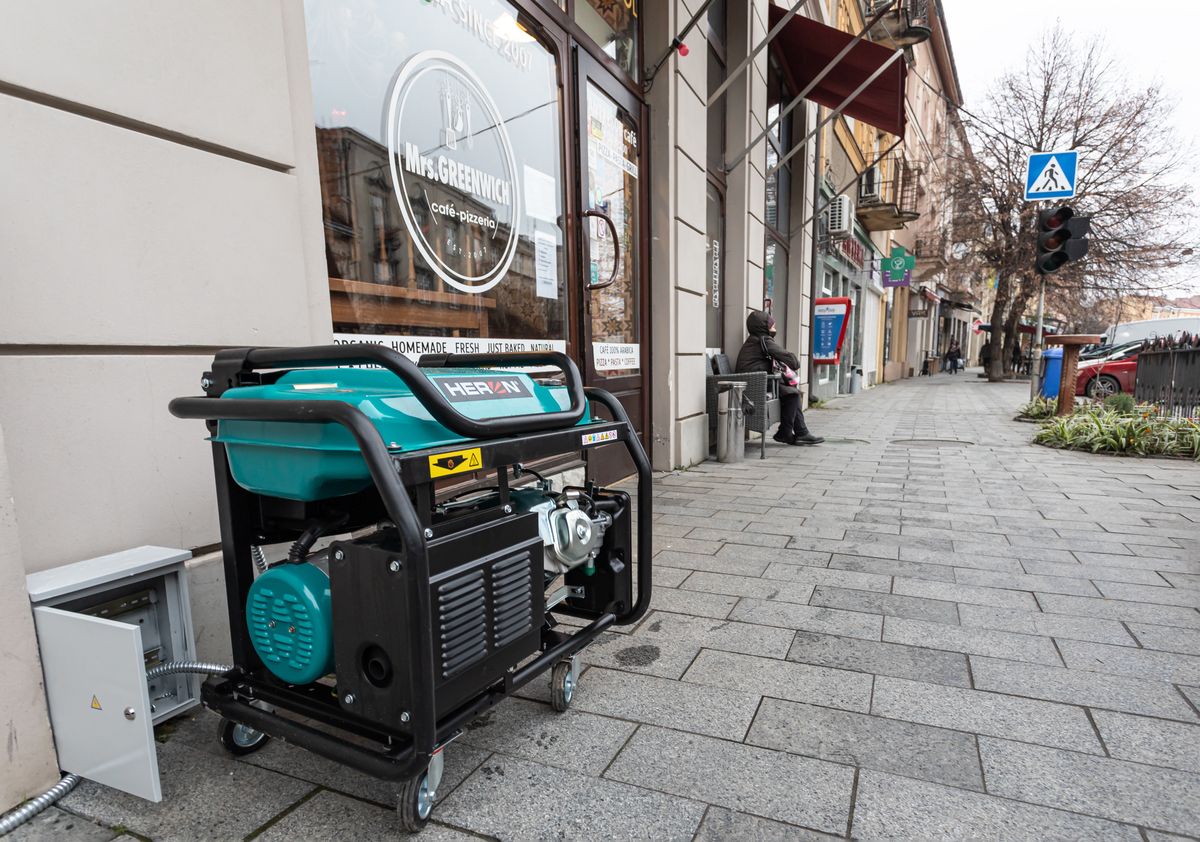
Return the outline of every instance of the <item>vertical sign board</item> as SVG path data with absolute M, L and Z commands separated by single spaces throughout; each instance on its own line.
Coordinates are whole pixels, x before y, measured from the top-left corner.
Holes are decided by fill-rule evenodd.
M 839 361 L 851 309 L 851 299 L 846 297 L 815 298 L 814 305 L 813 344 L 812 360 L 815 365 L 836 365 Z
M 1077 191 L 1078 150 L 1031 153 L 1028 157 L 1025 177 L 1024 192 L 1025 200 L 1030 201 L 1073 198 Z

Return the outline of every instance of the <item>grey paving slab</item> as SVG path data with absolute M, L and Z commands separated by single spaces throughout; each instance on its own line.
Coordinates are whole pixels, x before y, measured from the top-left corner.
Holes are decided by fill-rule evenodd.
M 950 582 L 954 581 L 954 568 L 942 565 L 900 560 L 880 559 L 861 556 L 833 554 L 828 567 L 886 576 L 900 576 Z
M 1105 597 L 1117 600 L 1125 600 L 1162 605 L 1171 605 L 1195 608 L 1200 606 L 1200 591 L 1192 589 L 1171 587 L 1166 582 L 1160 587 L 1116 582 L 1099 582 L 1097 586 Z
M 748 693 L 862 712 L 869 711 L 873 678 L 865 673 L 711 650 L 702 650 L 684 676 L 684 681 L 741 691 Z
M 690 570 L 655 564 L 653 571 L 653 579 L 654 587 L 678 588 L 683 581 L 691 574 Z
M 1151 678 L 1178 684 L 1200 684 L 1200 657 L 1154 650 L 1107 646 L 1107 645 L 1064 640 L 1059 642 L 1059 648 L 1068 667 L 1106 673 L 1113 673 L 1144 678 Z
M 871 712 L 877 715 L 962 731 L 992 735 L 1095 754 L 1103 752 L 1083 708 L 1001 694 L 885 677 L 876 677 Z
M 876 769 L 980 791 L 983 787 L 974 734 L 966 733 L 853 712 L 765 698 L 746 737 L 746 743 L 859 767 Z
M 212 754 L 181 741 L 171 740 L 159 745 L 159 764 L 164 801 L 155 804 L 86 780 L 61 802 L 64 809 L 95 822 L 113 827 L 121 826 L 139 835 L 158 840 L 186 840 L 243 837 L 315 789 L 312 783 Z
M 797 632 L 787 660 L 901 678 L 907 678 L 960 687 L 970 687 L 970 680 L 966 654 L 884 642 L 806 632 Z
M 955 568 L 956 582 L 960 584 L 973 585 L 1030 592 L 1036 591 L 1050 593 L 1059 593 L 1094 597 L 1100 595 L 1100 591 L 1091 581 L 1079 578 L 1037 575 L 1033 574 L 1013 574 L 995 571 L 966 568 Z
M 496 756 L 486 762 L 434 811 L 438 820 L 453 826 L 500 839 L 529 840 L 596 840 L 598 833 L 613 839 L 655 839 L 687 841 L 693 837 L 704 814 L 704 803 L 625 783 L 562 770 L 524 760 Z M 657 782 L 651 776 L 640 776 L 637 783 L 650 785 Z
M 332 792 L 322 791 L 307 800 L 268 827 L 254 839 L 269 842 L 297 842 L 301 840 L 329 840 L 333 842 L 357 842 L 364 839 L 377 840 L 401 840 L 414 838 L 399 829 L 396 808 L 388 809 L 358 801 Z M 478 838 L 473 835 L 439 824 L 435 820 L 420 832 L 419 839 L 434 842 L 467 842 Z
M 1195 590 L 1200 589 L 1200 573 L 1184 573 L 1169 572 L 1161 574 L 1163 578 L 1174 587 Z
M 772 562 L 763 574 L 763 578 L 772 580 L 793 582 L 799 584 L 828 585 L 864 591 L 887 593 L 891 590 L 892 580 L 890 575 L 884 575 L 840 569 L 805 567 L 777 562 Z
M 694 589 L 679 589 L 655 586 L 653 594 L 653 604 L 656 609 L 695 616 L 723 619 L 727 617 L 737 602 L 737 597 L 701 592 Z
M 987 553 L 959 551 L 935 550 L 923 547 L 904 545 L 899 549 L 899 560 L 929 564 L 939 564 L 949 567 L 969 567 L 1015 573 L 1023 572 L 1020 561 L 1012 554 L 1000 556 Z M 1070 555 L 1065 553 L 1067 560 L 1074 561 Z
M 978 628 L 968 628 L 924 621 L 889 617 L 884 619 L 883 641 L 961 652 L 968 654 L 1018 658 L 1029 662 L 1056 665 L 1062 663 L 1050 638 Z
M 954 839 L 1027 840 L 1031 842 L 1046 840 L 1117 840 L 1137 842 L 1141 837 L 1136 828 L 1077 814 L 865 769 L 859 777 L 852 831 L 854 838 L 915 840 Z
M 630 783 L 652 781 L 656 788 L 680 796 L 699 799 L 711 804 L 830 833 L 844 833 L 848 818 L 853 777 L 853 768 L 828 762 L 667 729 L 643 725 L 605 773 L 605 778 Z
M 775 563 L 813 567 L 826 567 L 832 555 L 832 552 L 824 552 L 796 549 L 765 547 L 725 546 L 716 554 L 719 559 L 737 559 L 756 562 Z
M 676 537 L 668 535 L 655 535 L 654 546 L 656 550 L 664 552 L 682 552 L 711 555 L 724 546 L 724 542 L 687 537 Z
M 624 744 L 635 728 L 634 724 L 584 712 L 587 708 L 577 705 L 567 712 L 557 713 L 545 704 L 518 698 L 505 700 L 468 725 L 465 733 L 455 742 L 485 750 L 536 761 L 544 764 L 599 775 Z M 593 668 L 585 671 L 586 685 L 603 684 L 603 669 Z M 585 682 L 580 678 L 579 695 L 596 695 L 603 690 L 588 687 L 589 693 L 585 693 Z M 655 677 L 647 681 L 662 681 Z
M 730 615 L 732 619 L 786 629 L 820 632 L 872 640 L 879 640 L 883 619 L 881 615 L 865 614 L 860 612 L 743 598 Z
M 787 547 L 791 535 L 765 533 L 757 530 L 751 531 L 738 531 L 714 528 L 711 526 L 694 528 L 689 534 L 689 538 L 720 542 L 739 545 L 747 545 L 761 547 Z
M 655 569 L 672 568 L 680 568 L 690 571 L 707 571 L 751 577 L 761 576 L 768 566 L 768 562 L 726 556 L 721 557 L 711 554 L 665 550 L 654 556 Z
M 652 611 L 628 639 L 637 643 L 665 640 L 672 644 L 690 644 L 700 647 L 772 657 L 784 658 L 790 646 L 793 635 L 789 630 L 782 628 L 769 629 L 752 623 L 691 617 L 686 615 Z
M 1038 600 L 1044 612 L 1051 613 L 1060 613 L 1156 624 L 1176 625 L 1181 627 L 1200 628 L 1200 613 L 1191 608 L 1177 606 L 1157 605 L 1129 601 L 1038 593 Z
M 974 628 L 985 628 L 1016 633 L 1108 643 L 1115 645 L 1137 646 L 1136 642 L 1120 621 L 1045 613 L 1033 611 L 964 604 L 959 606 L 959 616 L 961 625 Z
M 877 614 L 888 616 L 922 620 L 957 625 L 959 621 L 957 607 L 953 602 L 894 594 L 825 586 L 819 586 L 815 590 L 810 601 L 811 605 Z
M 579 658 L 585 664 L 609 667 L 626 671 L 679 679 L 701 649 L 699 644 L 656 636 L 651 639 L 629 635 L 604 633 L 580 653 Z M 543 682 L 537 682 L 539 688 Z
M 1185 654 L 1200 655 L 1200 629 L 1188 629 L 1140 623 L 1129 623 L 1129 629 L 1143 647 Z
M 819 832 L 720 807 L 709 807 L 693 842 L 727 842 L 732 839 L 741 842 L 821 842 L 843 837 Z
M 61 809 L 55 806 L 51 806 L 20 827 L 8 834 L 5 838 L 11 842 L 107 842 L 118 836 L 117 832 L 107 827 L 92 822 Z
M 765 579 L 699 571 L 690 574 L 681 588 L 734 597 L 748 596 L 762 599 L 807 604 L 811 598 L 814 587 L 813 583 L 782 581 L 777 579 Z
M 1200 773 L 1200 723 L 1181 723 L 1155 718 L 1098 710 L 1093 712 L 1094 719 L 1110 755 L 1116 758 L 1192 772 Z
M 1193 835 L 1200 831 L 1200 775 L 1158 767 L 985 737 L 980 737 L 980 752 L 989 792 L 1025 801 L 1149 827 L 1154 829 Z
M 760 701 L 758 694 L 648 676 L 632 674 L 592 667 L 583 674 L 571 706 L 576 709 L 637 722 L 645 722 L 707 735 L 740 741 L 744 737 Z
M 1069 577 L 1097 581 L 1114 581 L 1157 586 L 1164 581 L 1162 576 L 1155 571 L 1146 569 L 1115 566 L 1084 564 L 1077 562 L 1061 562 L 1021 561 L 1022 566 L 1026 572 L 1032 575 L 1043 575 L 1064 578 Z
M 1023 663 L 1009 660 L 972 656 L 971 661 L 974 684 L 977 689 L 1138 714 L 1196 722 L 1197 715 L 1171 684 L 1163 681 L 1104 674 L 1085 670 Z
M 893 587 L 893 593 L 954 602 L 1031 610 L 1036 610 L 1038 606 L 1031 593 L 999 588 L 896 577 Z

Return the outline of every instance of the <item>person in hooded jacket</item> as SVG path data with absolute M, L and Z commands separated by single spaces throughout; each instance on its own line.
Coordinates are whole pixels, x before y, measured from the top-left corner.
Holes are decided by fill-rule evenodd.
M 775 342 L 776 326 L 774 318 L 765 312 L 754 310 L 748 315 L 746 324 L 749 335 L 738 353 L 735 365 L 736 372 L 773 371 L 775 360 L 797 371 L 801 363 L 796 355 Z M 781 418 L 778 430 L 773 437 L 775 441 L 791 445 L 814 445 L 824 442 L 823 438 L 812 434 L 807 427 L 801 407 L 801 396 L 799 390 L 781 381 L 779 387 Z

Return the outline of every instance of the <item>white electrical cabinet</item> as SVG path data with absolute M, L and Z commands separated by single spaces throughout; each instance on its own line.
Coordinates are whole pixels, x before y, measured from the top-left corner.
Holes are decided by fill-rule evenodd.
M 153 726 L 199 704 L 199 677 L 185 674 L 167 676 L 148 683 L 145 671 L 161 663 L 196 659 L 185 563 L 191 556 L 190 551 L 154 546 L 144 546 L 28 575 L 27 587 L 33 608 L 51 721 L 61 769 L 153 801 L 162 800 Z

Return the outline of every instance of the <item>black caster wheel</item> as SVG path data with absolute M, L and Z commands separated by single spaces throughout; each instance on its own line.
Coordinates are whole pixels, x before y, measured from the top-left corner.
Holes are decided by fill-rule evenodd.
M 551 704 L 554 711 L 563 712 L 569 709 L 576 688 L 578 675 L 574 658 L 557 663 L 551 672 Z
M 264 747 L 271 740 L 268 735 L 243 724 L 222 718 L 218 732 L 221 745 L 231 754 L 235 756 L 241 756 L 253 753 Z
M 401 829 L 410 833 L 415 833 L 421 830 L 429 820 L 441 781 L 443 769 L 443 757 L 439 749 L 434 755 L 426 771 L 405 783 L 398 795 L 398 812 Z

